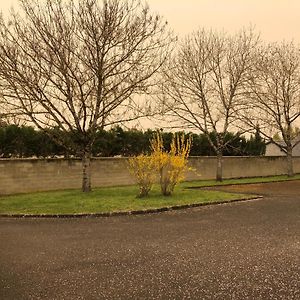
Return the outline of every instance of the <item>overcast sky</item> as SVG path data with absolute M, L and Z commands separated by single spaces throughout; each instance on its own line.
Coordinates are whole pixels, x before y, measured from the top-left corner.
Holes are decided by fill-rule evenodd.
M 293 39 L 300 43 L 300 0 L 149 0 L 148 3 L 152 9 L 159 12 L 164 15 L 176 32 L 180 34 L 184 34 L 192 31 L 200 27 L 223 29 L 229 32 L 233 32 L 238 30 L 244 26 L 255 25 L 258 32 L 260 32 L 263 38 L 269 41 L 280 41 L 284 39 L 289 40 Z
M 255 25 L 257 32 L 261 32 L 261 37 L 267 41 L 272 41 L 293 40 L 297 43 L 300 43 L 300 0 L 147 0 L 152 11 L 156 12 L 165 17 L 177 35 L 183 36 L 201 27 L 209 29 L 218 29 L 233 33 L 246 26 Z M 7 14 L 11 5 L 16 6 L 19 0 L 0 0 L 0 9 Z M 155 127 L 155 123 L 151 124 L 146 120 L 144 127 Z
M 189 33 L 201 27 L 224 30 L 228 32 L 233 32 L 238 30 L 244 26 L 255 25 L 257 31 L 261 33 L 262 38 L 268 41 L 294 40 L 300 44 L 300 0 L 148 0 L 147 2 L 152 10 L 164 16 L 177 34 L 182 35 Z M 17 0 L 2 0 L 0 3 L 0 9 L 7 12 L 12 5 L 16 5 Z

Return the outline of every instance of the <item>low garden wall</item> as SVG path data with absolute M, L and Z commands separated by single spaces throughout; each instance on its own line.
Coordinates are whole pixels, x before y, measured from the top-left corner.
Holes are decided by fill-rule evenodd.
M 81 187 L 81 161 L 77 159 L 72 159 L 68 160 L 62 159 L 0 159 L 0 194 L 8 194 L 52 190 L 79 188 Z M 224 165 L 223 170 L 224 178 L 234 178 L 277 175 L 286 174 L 285 157 L 224 157 Z M 128 171 L 126 158 L 96 158 L 92 160 L 92 187 L 120 185 L 128 185 L 135 182 Z M 215 175 L 216 165 L 216 157 L 190 157 L 189 162 L 192 169 L 187 175 L 187 180 L 213 179 Z M 300 157 L 294 157 L 294 171 L 300 174 Z

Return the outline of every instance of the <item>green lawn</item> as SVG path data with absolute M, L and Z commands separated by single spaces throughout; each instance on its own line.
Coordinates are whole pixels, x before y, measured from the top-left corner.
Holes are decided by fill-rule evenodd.
M 125 211 L 142 210 L 166 207 L 171 206 L 232 200 L 248 197 L 244 195 L 215 191 L 195 190 L 184 189 L 185 184 L 181 184 L 176 189 L 172 196 L 166 197 L 160 195 L 158 187 L 155 187 L 147 198 L 136 198 L 137 190 L 136 186 L 101 188 L 94 189 L 91 193 L 85 194 L 78 190 L 69 190 L 49 192 L 44 192 L 6 196 L 0 197 L 0 214 L 65 214 L 88 213 L 121 212 Z
M 101 188 L 94 189 L 91 193 L 85 194 L 78 190 L 70 190 L 34 193 L 5 196 L 0 196 L 0 214 L 75 214 L 117 212 L 152 209 L 173 206 L 192 204 L 208 203 L 235 200 L 250 197 L 250 195 L 236 194 L 218 191 L 214 191 L 198 189 L 186 189 L 189 187 L 194 187 L 249 183 L 279 181 L 292 179 L 284 176 L 278 176 L 274 177 L 237 179 L 225 180 L 219 184 L 214 181 L 200 181 L 186 182 L 179 184 L 174 193 L 171 197 L 160 196 L 159 187 L 155 186 L 149 197 L 140 199 L 135 197 L 138 191 L 137 186 Z M 296 175 L 293 179 L 300 179 L 300 175 Z
M 289 177 L 285 175 L 276 176 L 260 177 L 247 178 L 235 179 L 228 179 L 224 180 L 221 182 L 217 182 L 213 180 L 192 181 L 182 183 L 183 188 L 184 187 L 206 187 L 223 185 L 240 184 L 262 183 L 273 182 L 283 181 L 294 180 L 300 180 L 300 174 L 297 174 L 293 177 Z

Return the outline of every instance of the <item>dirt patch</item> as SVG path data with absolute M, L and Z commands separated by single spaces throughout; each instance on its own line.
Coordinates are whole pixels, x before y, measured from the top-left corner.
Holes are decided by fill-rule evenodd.
M 278 196 L 296 196 L 300 195 L 300 180 L 291 181 L 277 182 L 265 183 L 245 184 L 237 185 L 221 186 L 208 188 L 211 189 L 218 190 L 237 193 L 253 194 L 257 195 Z

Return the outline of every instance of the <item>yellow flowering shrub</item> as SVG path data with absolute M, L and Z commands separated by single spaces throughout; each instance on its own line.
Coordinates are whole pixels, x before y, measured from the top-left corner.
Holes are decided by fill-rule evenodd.
M 184 134 L 180 135 L 174 135 L 172 139 L 170 152 L 164 151 L 162 136 L 158 131 L 150 142 L 151 146 L 151 155 L 146 155 L 142 154 L 129 159 L 129 168 L 131 173 L 136 179 L 137 183 L 139 186 L 139 197 L 143 197 L 147 196 L 158 175 L 162 194 L 167 196 L 172 194 L 176 185 L 184 179 L 184 174 L 187 169 L 187 159 L 189 154 L 192 140 L 190 136 L 186 139 Z
M 159 174 L 160 185 L 162 194 L 167 196 L 172 194 L 176 185 L 184 179 L 184 172 L 188 169 L 187 164 L 187 159 L 189 154 L 192 140 L 190 136 L 186 141 L 184 134 L 180 135 L 173 135 L 171 146 L 171 150 L 168 152 L 164 151 L 163 142 L 161 134 L 158 131 L 155 136 L 151 141 L 151 146 L 152 152 L 151 156 L 153 157 L 155 167 Z
M 138 197 L 143 197 L 147 196 L 152 187 L 152 186 L 156 179 L 156 175 L 154 162 L 152 157 L 148 155 L 141 154 L 141 155 L 136 156 L 129 159 L 129 168 L 130 172 L 136 179 L 137 183 L 139 186 L 139 193 Z

